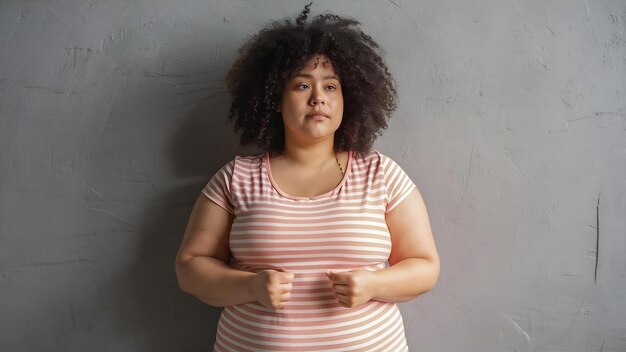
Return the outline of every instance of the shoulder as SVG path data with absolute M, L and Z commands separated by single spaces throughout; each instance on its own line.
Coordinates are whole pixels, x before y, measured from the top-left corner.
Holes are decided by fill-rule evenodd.
M 263 160 L 264 153 L 262 152 L 260 153 L 249 155 L 237 155 L 229 162 L 232 163 L 241 163 L 250 164 L 257 163 L 262 160 Z
M 396 161 L 387 155 L 383 153 L 378 150 L 373 150 L 379 162 L 384 168 L 388 168 L 391 165 L 397 165 Z
M 255 167 L 259 167 L 263 160 L 263 153 L 257 153 L 259 154 L 247 155 L 237 155 L 232 159 L 222 166 L 222 170 L 232 174 L 235 170 L 240 171 L 254 169 Z
M 366 172 L 371 175 L 384 178 L 388 183 L 400 179 L 407 179 L 408 176 L 401 166 L 393 159 L 387 155 L 376 149 L 372 149 L 368 154 L 359 157 L 355 157 L 355 163 L 357 168 L 361 170 L 367 170 Z
M 371 172 L 377 171 L 381 171 L 388 168 L 391 163 L 396 163 L 391 158 L 376 149 L 372 149 L 367 154 L 356 156 L 358 155 L 353 155 L 353 160 L 357 167 L 367 169 Z

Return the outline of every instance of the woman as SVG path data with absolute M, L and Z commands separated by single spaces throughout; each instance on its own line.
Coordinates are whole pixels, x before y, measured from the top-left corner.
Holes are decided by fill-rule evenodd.
M 236 119 L 235 131 L 242 130 L 241 144 L 254 143 L 265 151 L 257 155 L 237 157 L 219 170 L 202 191 L 193 209 L 176 261 L 176 270 L 181 288 L 209 305 L 225 307 L 219 320 L 215 351 L 408 351 L 401 315 L 395 303 L 410 300 L 434 287 L 439 271 L 439 261 L 423 200 L 413 182 L 392 159 L 370 148 L 395 106 L 395 87 L 387 67 L 375 51 L 377 44 L 357 28 L 357 21 L 332 15 L 320 15 L 309 24 L 305 23 L 309 11 L 308 5 L 293 25 L 289 20 L 274 23 L 257 34 L 243 47 L 227 78 L 233 99 L 229 117 Z

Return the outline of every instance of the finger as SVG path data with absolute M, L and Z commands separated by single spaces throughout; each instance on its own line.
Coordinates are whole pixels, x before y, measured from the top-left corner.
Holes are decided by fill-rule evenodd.
M 278 277 L 278 283 L 283 284 L 287 284 L 294 280 L 295 274 L 288 270 L 284 268 L 279 268 L 275 270 L 279 272 Z
M 287 273 L 288 273 L 291 271 L 286 268 L 282 267 L 275 267 L 272 269 L 278 272 Z
M 284 302 L 289 301 L 291 297 L 291 293 L 290 292 L 286 292 L 286 293 L 281 294 L 279 298 L 280 300 L 280 302 Z
M 285 304 L 290 300 L 290 293 L 286 293 L 277 297 L 277 299 L 272 300 L 271 306 L 269 307 L 277 309 L 282 308 L 286 305 Z
M 338 300 L 347 302 L 348 300 L 349 302 L 349 296 L 345 294 L 341 293 L 335 293 L 335 296 Z
M 287 283 L 289 284 L 281 284 L 280 289 L 281 295 L 282 293 L 291 292 L 293 287 L 291 283 Z
M 350 306 L 349 301 L 350 303 L 350 299 L 348 296 L 341 294 L 336 294 L 335 296 L 339 304 L 340 304 L 345 307 L 349 307 Z
M 342 294 L 346 295 L 350 293 L 349 290 L 349 286 L 345 285 L 338 284 L 334 284 L 333 283 L 332 288 L 335 293 Z
M 349 276 L 350 278 L 350 273 L 348 272 L 331 272 L 331 276 L 330 278 L 333 283 L 338 284 L 346 284 L 348 281 Z
M 279 277 L 279 283 L 284 284 L 291 283 L 293 280 L 295 276 L 295 274 L 291 272 L 282 272 Z

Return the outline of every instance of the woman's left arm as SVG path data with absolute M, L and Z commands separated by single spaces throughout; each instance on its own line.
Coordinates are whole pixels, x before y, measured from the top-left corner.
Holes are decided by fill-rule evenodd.
M 386 214 L 386 222 L 391 235 L 392 248 L 389 260 L 390 267 L 373 272 L 362 270 L 347 272 L 328 273 L 329 278 L 333 283 L 333 288 L 340 304 L 346 307 L 354 307 L 365 303 L 371 299 L 388 302 L 403 302 L 408 301 L 430 290 L 434 287 L 439 275 L 440 263 L 432 233 L 426 207 L 419 191 L 415 188 L 405 199 L 392 210 Z
M 386 221 L 391 235 L 392 249 L 389 260 L 390 267 L 376 272 L 375 285 L 372 299 L 389 302 L 404 302 L 412 299 L 432 289 L 435 285 L 439 275 L 440 263 L 433 236 L 426 207 L 419 191 L 415 188 L 404 201 L 397 205 L 393 210 L 386 214 Z

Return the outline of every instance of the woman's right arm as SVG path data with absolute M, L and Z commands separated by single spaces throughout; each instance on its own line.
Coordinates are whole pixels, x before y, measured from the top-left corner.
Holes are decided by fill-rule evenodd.
M 179 285 L 183 291 L 193 295 L 205 303 L 213 306 L 222 307 L 258 301 L 266 307 L 281 308 L 289 298 L 293 274 L 279 271 L 267 270 L 257 273 L 252 273 L 234 269 L 228 266 L 230 255 L 228 240 L 231 226 L 234 220 L 234 216 L 201 194 L 194 205 L 176 260 L 175 266 Z

